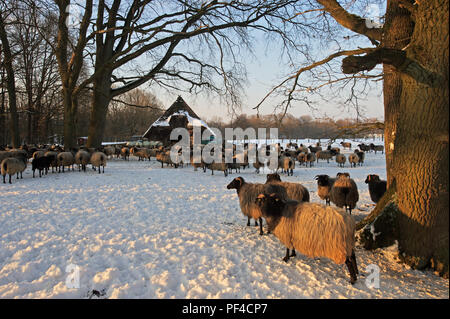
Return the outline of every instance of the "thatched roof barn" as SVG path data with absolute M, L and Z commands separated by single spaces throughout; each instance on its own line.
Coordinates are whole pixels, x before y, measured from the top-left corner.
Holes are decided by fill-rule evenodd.
M 202 134 L 205 130 L 209 130 L 213 136 L 214 135 L 205 122 L 200 119 L 200 118 L 179 95 L 175 102 L 165 111 L 163 115 L 154 122 L 143 135 L 143 138 L 146 138 L 152 141 L 161 141 L 166 146 L 174 143 L 177 141 L 170 141 L 170 134 L 173 129 L 181 127 L 188 129 L 192 139 L 192 134 L 194 125 L 200 125 Z

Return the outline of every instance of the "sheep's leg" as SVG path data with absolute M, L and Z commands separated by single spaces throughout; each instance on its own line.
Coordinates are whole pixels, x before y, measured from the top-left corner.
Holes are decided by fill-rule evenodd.
M 296 255 L 295 249 L 292 249 L 291 252 L 290 257 L 295 257 Z
M 9 174 L 9 183 L 12 184 L 11 179 L 11 174 Z
M 258 226 L 258 222 L 255 218 L 255 222 L 254 225 L 255 227 Z
M 6 178 L 5 180 L 6 176 L 7 175 L 3 175 L 3 183 L 6 183 Z
M 103 174 L 104 172 L 104 164 L 103 166 Z
M 356 258 L 354 250 L 352 250 L 352 252 L 351 259 L 353 268 L 356 274 L 360 274 L 359 273 L 357 265 Z
M 250 226 L 250 217 L 248 217 L 247 227 L 248 226 Z
M 353 264 L 351 260 L 347 257 L 345 262 L 349 271 L 350 275 L 350 282 L 352 285 L 356 282 L 357 278 L 355 270 L 353 266 Z
M 35 170 L 33 170 L 33 178 L 35 178 Z
M 264 234 L 263 229 L 263 224 L 262 217 L 259 218 L 260 228 L 260 235 L 263 235 Z
M 283 261 L 287 263 L 290 257 L 290 255 L 289 248 L 286 248 L 286 254 L 284 258 L 283 257 Z

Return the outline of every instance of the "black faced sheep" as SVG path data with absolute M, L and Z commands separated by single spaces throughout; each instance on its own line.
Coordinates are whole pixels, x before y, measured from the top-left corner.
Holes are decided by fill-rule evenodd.
M 364 182 L 368 184 L 370 196 L 373 202 L 378 203 L 378 202 L 382 197 L 386 191 L 387 186 L 387 182 L 384 180 L 380 180 L 379 176 L 375 174 L 371 174 L 370 176 L 369 174 Z
M 90 162 L 91 155 L 89 152 L 82 150 L 81 150 L 77 152 L 75 156 L 75 164 L 77 164 L 79 168 L 79 171 L 81 171 L 81 168 L 85 173 L 86 171 L 86 167 Z
M 278 168 L 277 170 L 281 168 L 282 170 L 282 172 L 286 172 L 287 174 L 292 176 L 293 174 L 293 170 L 295 167 L 295 162 L 294 158 L 290 156 L 286 153 L 279 158 L 278 163 Z
M 351 149 L 352 145 L 350 142 L 341 142 L 339 143 L 343 146 L 344 150 L 346 148 Z
M 336 180 L 333 185 L 330 191 L 330 200 L 337 206 L 341 208 L 345 207 L 346 211 L 348 210 L 351 215 L 351 210 L 355 208 L 357 203 L 359 199 L 359 195 L 357 186 L 353 179 L 351 179 L 349 173 L 338 173 Z
M 73 169 L 73 165 L 75 161 L 74 160 L 74 156 L 72 152 L 62 152 L 57 155 L 58 171 L 60 172 L 62 166 L 62 171 L 64 174 L 64 167 L 67 166 L 70 171 L 70 166 L 72 166 L 72 171 Z
M 316 158 L 315 153 L 307 153 L 306 156 L 306 166 L 307 168 L 309 162 L 309 166 L 312 167 L 312 164 L 315 162 Z
M 315 179 L 317 180 L 318 188 L 317 193 L 319 197 L 320 198 L 326 201 L 326 205 L 330 205 L 330 191 L 336 179 L 332 178 L 327 175 L 316 175 Z
M 295 255 L 295 250 L 310 258 L 319 257 L 325 257 L 330 259 L 337 264 L 346 264 L 350 274 L 350 283 L 354 284 L 357 279 L 358 270 L 354 252 L 355 240 L 355 223 L 352 217 L 347 213 L 341 210 L 315 203 L 288 201 L 282 198 L 277 193 L 269 193 L 265 192 L 258 195 L 255 200 L 260 208 L 263 216 L 266 220 L 270 231 L 287 247 L 286 255 L 283 259 L 286 263 L 291 256 Z M 293 255 L 289 254 L 289 249 L 293 250 Z
M 346 158 L 344 154 L 337 154 L 335 159 L 338 164 L 339 167 L 344 167 L 344 166 L 346 162 Z
M 353 153 L 352 153 L 348 155 L 348 159 L 350 164 L 350 167 L 357 167 L 355 166 L 359 163 L 360 159 L 359 161 L 359 156 L 357 154 Z
M 250 226 L 250 220 L 253 219 L 255 220 L 255 226 L 259 226 L 257 220 L 259 220 L 260 231 L 260 235 L 264 235 L 262 221 L 262 216 L 260 208 L 255 204 L 255 198 L 262 192 L 268 190 L 272 193 L 278 193 L 283 198 L 287 198 L 287 194 L 285 188 L 278 185 L 268 184 L 251 183 L 247 183 L 242 177 L 237 177 L 227 185 L 227 189 L 236 189 L 238 194 L 240 207 L 242 212 L 248 219 L 247 226 Z
M 364 162 L 365 156 L 365 152 L 361 151 L 357 149 L 355 149 L 354 153 L 358 155 L 358 160 L 359 158 L 358 164 L 361 166 Z
M 285 187 L 287 194 L 288 198 L 294 200 L 301 202 L 309 202 L 310 200 L 310 195 L 308 189 L 301 184 L 300 183 L 282 182 L 279 174 L 275 173 L 273 174 L 267 174 L 267 177 L 266 184 L 270 183 L 273 184 L 279 185 L 283 187 Z
M 375 155 L 377 151 L 381 151 L 383 155 L 384 151 L 384 146 L 382 145 L 374 145 L 372 142 L 370 145 L 370 149 L 374 151 L 375 151 Z
M 327 160 L 327 163 L 329 163 L 329 160 L 332 159 L 333 155 L 331 151 L 325 150 L 320 151 L 316 152 L 317 164 L 319 161 L 319 159 L 323 159 Z
M 11 176 L 15 174 L 17 174 L 17 180 L 19 177 L 19 172 L 20 174 L 20 178 L 23 178 L 22 174 L 25 169 L 26 169 L 27 161 L 27 157 L 23 156 L 17 156 L 19 157 L 15 157 L 5 158 L 1 163 L 1 173 L 3 177 L 3 183 L 7 183 L 5 182 L 6 174 L 10 175 L 9 176 L 9 182 L 11 185 Z
M 48 172 L 48 170 L 50 166 L 54 160 L 55 157 L 53 156 L 45 156 L 41 157 L 38 157 L 33 159 L 31 163 L 32 164 L 33 178 L 35 177 L 35 170 L 37 169 L 39 172 L 39 177 L 43 176 L 42 175 L 42 171 L 44 170 L 46 175 Z
M 106 165 L 107 161 L 107 156 L 102 152 L 94 152 L 91 157 L 90 160 L 91 163 L 93 168 L 95 167 L 99 167 L 98 168 L 99 175 L 101 173 L 100 170 L 101 165 L 103 168 L 103 172 L 104 174 L 104 169 Z

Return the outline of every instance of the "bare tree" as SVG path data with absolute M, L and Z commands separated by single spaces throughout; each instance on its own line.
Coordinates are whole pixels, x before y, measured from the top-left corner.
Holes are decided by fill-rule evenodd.
M 7 22 L 13 9 L 14 8 L 7 8 L 3 1 L 0 4 L 0 37 L 2 48 L 3 64 L 6 71 L 7 79 L 7 84 L 9 107 L 10 112 L 11 116 L 10 122 L 11 142 L 13 147 L 19 147 L 20 143 L 17 109 L 16 87 L 15 84 L 15 77 L 13 65 L 13 56 L 11 50 L 10 44 L 8 39 Z
M 386 196 L 392 200 L 380 201 L 375 213 L 383 211 L 384 206 L 395 198 L 395 204 L 398 208 L 398 239 L 401 258 L 412 266 L 420 269 L 430 266 L 448 277 L 448 258 L 449 254 L 448 237 L 449 150 L 448 146 L 449 84 L 448 0 L 423 2 L 407 0 L 388 0 L 386 5 L 385 24 L 376 26 L 365 19 L 350 12 L 353 1 L 346 2 L 346 9 L 334 0 L 317 0 L 318 8 L 327 13 L 323 18 L 332 17 L 341 27 L 342 32 L 350 31 L 369 40 L 370 45 L 364 48 L 342 49 L 326 57 L 303 66 L 287 79 L 275 87 L 268 95 L 280 91 L 287 96 L 282 104 L 285 114 L 291 103 L 305 98 L 305 93 L 313 91 L 322 86 L 350 79 L 353 86 L 357 79 L 377 78 L 382 75 L 384 96 L 386 165 L 388 180 L 388 191 Z M 327 70 L 328 79 L 315 87 L 305 85 L 302 77 L 319 68 L 325 68 L 342 62 L 343 76 L 337 76 L 336 68 Z M 382 65 L 383 69 L 375 72 L 377 65 Z M 351 90 L 352 97 L 357 98 L 358 94 Z M 317 84 L 324 77 L 316 76 Z

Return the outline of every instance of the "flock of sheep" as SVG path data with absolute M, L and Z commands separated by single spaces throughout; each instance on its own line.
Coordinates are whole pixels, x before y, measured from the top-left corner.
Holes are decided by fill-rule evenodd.
M 317 194 L 326 204 L 310 203 L 310 195 L 308 189 L 299 183 L 282 182 L 278 170 L 292 176 L 296 160 L 301 165 L 309 166 L 320 159 L 328 161 L 334 157 L 339 166 L 343 167 L 346 161 L 345 155 L 341 154 L 339 148 L 328 147 L 325 151 L 318 145 L 307 147 L 291 143 L 284 149 L 277 144 L 278 163 L 252 163 L 257 173 L 265 166 L 274 171 L 268 175 L 265 184 L 247 182 L 240 176 L 227 185 L 227 189 L 236 189 L 242 213 L 248 218 L 247 226 L 250 226 L 250 220 L 254 219 L 255 225 L 259 227 L 260 235 L 263 235 L 263 217 L 268 225 L 268 233 L 273 233 L 286 247 L 285 261 L 294 256 L 296 250 L 309 257 L 326 257 L 338 264 L 346 263 L 350 276 L 350 283 L 356 283 L 358 271 L 354 250 L 355 240 L 355 222 L 350 213 L 355 208 L 359 198 L 357 185 L 348 173 L 339 173 L 334 178 L 327 175 L 317 175 Z M 178 161 L 172 161 L 169 150 L 161 147 L 152 149 L 132 147 L 105 146 L 100 149 L 80 148 L 67 151 L 58 146 L 40 147 L 30 147 L 24 146 L 19 149 L 0 149 L 1 173 L 3 177 L 3 183 L 6 183 L 6 175 L 9 175 L 9 184 L 15 174 L 21 178 L 30 158 L 34 178 L 35 170 L 39 170 L 39 177 L 56 168 L 58 172 L 64 172 L 65 167 L 74 169 L 74 165 L 78 165 L 78 170 L 86 171 L 86 166 L 90 164 L 101 173 L 101 168 L 106 166 L 107 159 L 116 156 L 128 161 L 130 154 L 141 160 L 154 158 L 161 163 L 177 167 L 184 164 Z M 250 165 L 246 157 L 248 150 L 257 145 L 246 145 L 244 153 L 234 157 L 233 163 L 219 163 L 207 164 L 201 161 L 194 161 L 191 155 L 191 164 L 195 171 L 199 168 L 206 169 L 223 171 L 226 177 L 233 169 L 237 171 Z M 386 191 L 386 181 L 382 181 L 377 175 L 371 174 L 366 179 L 371 199 L 377 203 Z M 363 164 L 365 151 L 383 151 L 382 146 L 359 144 L 359 148 L 349 155 L 348 159 L 351 167 Z M 340 142 L 343 147 L 351 149 L 351 143 Z M 268 150 L 261 147 L 258 152 Z M 338 208 L 331 207 L 330 203 L 335 204 Z

